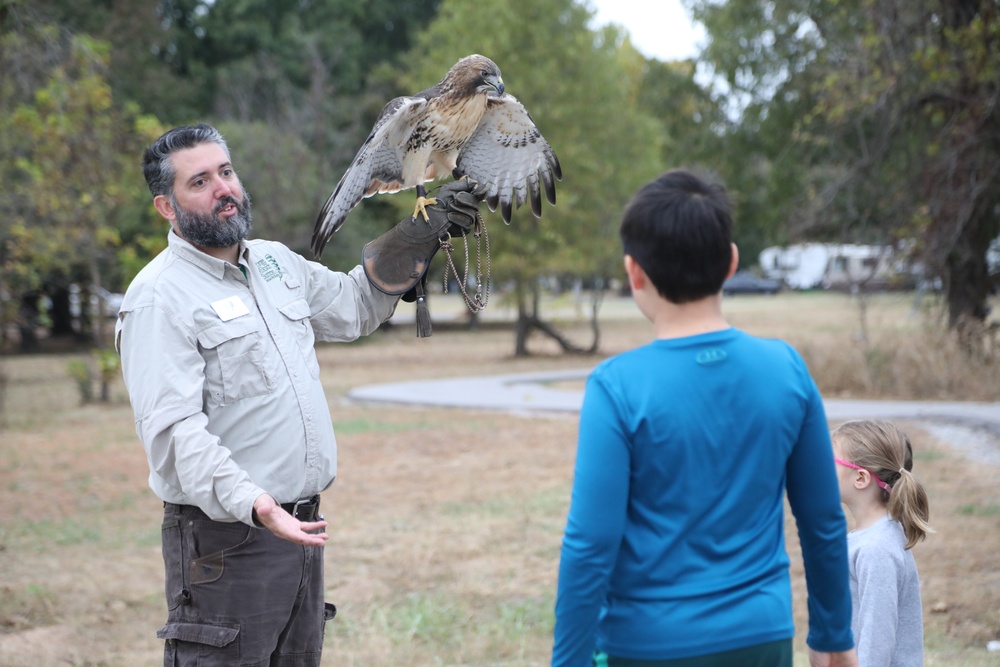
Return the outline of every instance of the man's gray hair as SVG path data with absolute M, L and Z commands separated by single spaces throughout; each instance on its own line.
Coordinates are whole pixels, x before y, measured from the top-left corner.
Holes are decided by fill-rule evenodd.
M 159 195 L 172 196 L 176 171 L 171 159 L 172 154 L 180 150 L 189 149 L 204 143 L 215 143 L 221 146 L 228 156 L 229 152 L 225 139 L 214 127 L 204 123 L 198 125 L 177 127 L 165 133 L 146 149 L 142 163 L 144 175 L 151 194 L 155 197 Z

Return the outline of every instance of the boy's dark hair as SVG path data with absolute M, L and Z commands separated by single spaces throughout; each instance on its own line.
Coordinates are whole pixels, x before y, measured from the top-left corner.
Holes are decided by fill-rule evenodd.
M 661 296 L 676 304 L 695 301 L 720 292 L 732 259 L 731 235 L 732 221 L 730 203 L 722 185 L 714 183 L 685 170 L 671 170 L 642 187 L 627 206 L 620 225 L 620 235 L 625 255 L 631 256 L 645 272 Z
M 215 128 L 204 123 L 191 126 L 183 126 L 172 129 L 165 133 L 145 150 L 142 163 L 144 176 L 151 193 L 155 197 L 159 195 L 172 195 L 174 178 L 176 173 L 171 158 L 172 154 L 180 150 L 189 149 L 204 143 L 217 143 L 229 154 L 228 148 L 224 138 Z

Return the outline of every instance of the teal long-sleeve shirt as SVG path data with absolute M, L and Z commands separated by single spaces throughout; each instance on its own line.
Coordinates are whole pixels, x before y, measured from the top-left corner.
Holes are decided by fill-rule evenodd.
M 691 337 L 657 341 L 602 362 L 589 377 L 583 402 L 571 504 L 561 551 L 552 664 L 559 667 L 588 667 L 595 647 L 612 655 L 645 660 L 671 659 L 716 653 L 793 637 L 791 586 L 784 537 L 784 495 L 796 518 L 806 573 L 809 617 L 808 645 L 819 651 L 844 651 L 853 646 L 845 516 L 841 507 L 828 426 L 819 393 L 801 357 L 785 342 L 754 337 L 734 328 Z

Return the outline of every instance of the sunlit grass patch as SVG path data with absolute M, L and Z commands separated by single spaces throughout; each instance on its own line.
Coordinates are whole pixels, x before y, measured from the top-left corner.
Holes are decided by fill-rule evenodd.
M 356 665 L 373 664 L 470 665 L 539 665 L 538 651 L 551 635 L 554 621 L 552 594 L 496 600 L 488 600 L 438 591 L 410 591 L 373 604 L 344 618 L 338 615 L 327 629 L 326 649 L 338 658 L 337 664 Z
M 0 585 L 0 633 L 9 632 L 51 623 L 57 619 L 58 600 L 56 593 L 44 584 L 35 582 L 19 585 Z
M 429 422 L 419 421 L 406 421 L 397 423 L 371 419 L 360 418 L 335 422 L 336 433 L 346 435 L 377 432 L 391 433 L 426 429 L 435 426 Z
M 40 553 L 48 552 L 61 547 L 89 543 L 99 543 L 103 537 L 102 531 L 97 527 L 66 518 L 60 519 L 24 520 L 8 523 L 4 531 L 4 537 L 9 544 L 24 548 L 30 545 L 32 549 Z
M 986 504 L 984 505 L 971 503 L 962 505 L 957 508 L 957 513 L 967 516 L 992 517 L 1000 517 L 1000 504 Z

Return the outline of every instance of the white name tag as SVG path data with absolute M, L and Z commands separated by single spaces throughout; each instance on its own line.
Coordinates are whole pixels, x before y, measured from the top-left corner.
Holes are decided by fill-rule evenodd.
M 249 310 L 239 296 L 235 295 L 228 298 L 216 301 L 211 304 L 212 307 L 220 317 L 222 321 L 226 321 L 249 314 Z

